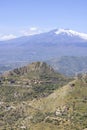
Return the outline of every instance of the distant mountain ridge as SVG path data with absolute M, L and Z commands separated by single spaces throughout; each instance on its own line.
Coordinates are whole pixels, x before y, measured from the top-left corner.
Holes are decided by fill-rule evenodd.
M 56 59 L 60 59 L 60 57 L 62 57 L 66 56 L 67 58 L 66 60 L 68 64 L 66 67 L 65 63 L 65 59 L 63 58 L 61 58 L 62 62 L 60 66 L 61 66 L 59 70 L 61 72 L 64 74 L 72 75 L 78 72 L 87 70 L 86 64 L 87 50 L 87 34 L 83 33 L 81 33 L 68 29 L 55 29 L 48 32 L 45 32 L 43 33 L 30 36 L 26 36 L 6 41 L 0 41 L 0 73 L 2 73 L 5 71 L 18 67 L 37 61 L 50 61 L 48 60 L 52 59 L 54 63 L 55 58 Z M 72 58 L 73 57 L 79 57 L 76 62 L 76 58 Z M 55 70 L 55 67 L 54 67 L 57 62 L 56 61 L 53 66 Z M 72 69 L 68 71 L 68 67 Z M 69 59 L 71 57 L 71 61 Z M 53 65 L 52 61 L 49 63 L 52 63 Z M 82 58 L 82 57 L 86 57 L 84 58 Z M 72 62 L 72 64 L 70 63 L 71 62 Z M 57 65 L 56 67 L 58 68 Z
M 26 36 L 10 40 L 6 41 L 1 41 L 0 44 L 0 61 L 1 63 L 8 62 L 15 62 L 20 61 L 24 62 L 28 61 L 32 62 L 35 61 L 39 61 L 43 60 L 44 61 L 49 59 L 58 57 L 59 56 L 87 56 L 87 45 L 86 34 L 80 33 L 70 30 L 66 30 L 62 29 L 62 30 L 55 29 L 48 32 L 43 33 L 30 36 Z
M 84 73 L 87 72 L 87 56 L 83 57 L 79 57 L 69 56 L 71 57 L 67 56 L 65 56 L 58 58 L 54 58 L 47 61 L 47 63 L 51 65 L 54 69 L 55 70 L 61 73 L 62 74 L 69 76 L 75 76 L 80 73 Z
M 82 73 L 87 72 L 87 56 L 75 57 L 77 56 L 64 56 L 60 57 L 52 58 L 44 61 L 51 66 L 54 70 L 61 73 L 62 74 L 69 76 L 74 76 L 78 74 L 78 73 Z M 22 62 L 18 61 L 20 62 L 14 62 L 10 63 L 12 62 L 8 63 L 10 62 L 6 63 L 7 62 L 0 64 L 0 73 L 4 73 L 4 72 L 9 70 L 9 71 L 14 69 L 17 68 L 22 67 L 26 65 L 26 66 L 30 63 L 32 62 L 28 61 L 25 62 L 21 61 Z

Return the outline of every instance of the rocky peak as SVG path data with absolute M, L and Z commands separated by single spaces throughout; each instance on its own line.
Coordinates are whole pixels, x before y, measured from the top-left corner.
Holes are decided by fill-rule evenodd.
M 44 62 L 34 62 L 32 63 L 28 66 L 28 69 L 31 71 L 36 71 L 44 73 L 46 72 L 47 74 L 47 72 L 51 73 L 52 72 L 53 73 L 54 72 L 53 68 L 52 68 Z
M 3 75 L 7 76 L 10 75 L 26 75 L 30 73 L 35 73 L 35 75 L 38 74 L 36 75 L 40 74 L 44 74 L 43 73 L 49 74 L 54 73 L 54 72 L 53 68 L 48 65 L 44 62 L 34 62 L 26 66 L 14 69 L 15 70 L 7 72 Z

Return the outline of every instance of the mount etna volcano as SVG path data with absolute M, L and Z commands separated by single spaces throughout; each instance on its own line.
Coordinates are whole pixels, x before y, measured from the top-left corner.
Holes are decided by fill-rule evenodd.
M 0 44 L 0 61 L 6 62 L 9 61 L 15 61 L 13 62 L 20 61 L 30 61 L 45 60 L 51 58 L 55 58 L 59 56 L 87 56 L 87 34 L 81 33 L 76 32 L 71 30 L 65 29 L 56 29 L 51 31 L 43 33 L 30 36 L 26 36 L 6 41 L 1 41 Z
M 37 61 L 46 61 L 50 59 L 57 59 L 62 56 L 67 56 L 72 57 L 70 56 L 79 57 L 83 57 L 87 56 L 87 34 L 83 33 L 80 33 L 72 30 L 66 29 L 56 29 L 48 32 L 37 34 L 35 35 L 25 36 L 6 41 L 0 41 L 0 67 L 2 72 L 5 70 L 14 69 L 12 68 L 18 67 L 25 64 Z M 79 70 L 82 71 L 82 70 L 83 69 Z

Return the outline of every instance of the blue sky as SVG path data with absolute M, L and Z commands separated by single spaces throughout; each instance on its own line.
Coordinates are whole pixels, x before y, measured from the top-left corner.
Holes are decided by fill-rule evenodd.
M 12 36 L 13 35 L 19 36 L 21 35 L 25 35 L 26 33 L 30 33 L 35 32 L 39 30 L 39 32 L 42 31 L 58 28 L 67 28 L 81 32 L 87 33 L 87 0 L 0 0 L 0 36 L 8 35 Z

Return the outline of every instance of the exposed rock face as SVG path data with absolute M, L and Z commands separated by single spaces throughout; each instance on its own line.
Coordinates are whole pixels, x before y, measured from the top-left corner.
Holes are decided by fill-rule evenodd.
M 83 73 L 85 74 L 78 74 L 77 78 L 85 83 L 87 83 L 87 73 Z
M 54 72 L 53 68 L 48 65 L 44 62 L 34 62 L 26 66 L 14 69 L 15 70 L 4 73 L 5 76 L 12 75 L 25 75 L 30 73 L 33 72 L 41 74 L 44 73 L 50 73 L 48 74 L 54 73 Z
M 60 106 L 62 107 L 58 107 L 55 113 L 56 116 L 59 116 L 66 115 L 69 109 L 67 106 Z
M 33 63 L 29 65 L 27 69 L 29 70 L 27 71 L 39 71 L 41 73 L 45 73 L 50 72 L 48 73 L 53 73 L 54 71 L 51 67 L 44 62 L 33 62 Z

